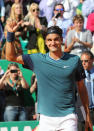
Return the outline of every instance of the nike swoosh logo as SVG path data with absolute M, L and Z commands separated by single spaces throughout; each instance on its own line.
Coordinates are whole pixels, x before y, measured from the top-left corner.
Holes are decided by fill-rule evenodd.
M 67 68 L 71 66 L 63 66 L 63 68 Z

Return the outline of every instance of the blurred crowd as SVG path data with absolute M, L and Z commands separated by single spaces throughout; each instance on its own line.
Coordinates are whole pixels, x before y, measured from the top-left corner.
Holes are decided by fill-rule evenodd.
M 10 26 L 11 25 L 14 27 L 16 24 L 15 28 L 10 29 L 15 33 L 15 50 L 17 54 L 24 54 L 41 53 L 45 54 L 48 50 L 45 44 L 45 36 L 47 28 L 48 27 L 55 26 L 59 26 L 62 30 L 63 31 L 62 38 L 63 36 L 62 50 L 69 53 L 77 55 L 83 60 L 85 57 L 81 57 L 84 55 L 89 56 L 90 60 L 94 59 L 94 57 L 92 58 L 91 54 L 87 53 L 82 54 L 84 53 L 82 52 L 88 52 L 88 51 L 92 53 L 92 56 L 94 53 L 94 0 L 0 0 L 0 59 L 6 59 L 6 54 L 5 50 L 6 46 L 7 30 Z M 22 88 L 26 89 L 30 87 L 24 78 L 17 64 L 15 64 L 11 63 L 8 67 L 7 71 L 4 74 L 4 71 L 0 69 L 1 70 L 0 89 L 4 88 L 6 96 L 5 103 L 6 101 L 6 107 L 2 106 L 2 108 L 0 111 L 4 115 L 0 119 L 6 121 L 23 120 L 27 120 L 27 114 L 24 107 L 23 101 L 23 97 Z M 34 90 L 37 92 L 37 81 L 34 73 L 33 78 L 33 82 L 31 82 L 31 86 L 30 91 L 32 94 Z M 11 86 L 15 88 L 14 86 L 17 86 L 17 88 L 20 86 L 19 90 L 11 90 Z M 33 119 L 38 119 L 39 117 L 40 116 L 36 115 L 36 109 L 35 112 L 35 116 L 33 116 Z M 84 59 L 83 63 L 86 62 L 83 65 L 87 64 L 88 60 L 87 62 Z M 16 113 L 11 113 L 10 109 L 11 110 L 15 112 Z M 91 65 L 93 64 L 93 61 L 91 61 Z M 94 73 L 93 71 L 93 75 L 94 77 Z M 0 105 L 4 105 L 3 103 Z M 94 89 L 94 84 L 93 87 Z M 37 101 L 36 104 L 37 106 Z M 14 108 L 15 105 L 15 110 Z
M 67 1 L 61 0 L 4 0 L 0 0 L 0 10 L 1 8 L 0 17 L 1 15 L 0 22 L 0 55 L 1 59 L 5 59 L 5 50 L 7 33 L 7 29 L 12 22 L 13 25 L 17 23 L 17 27 L 13 30 L 15 33 L 15 49 L 18 54 L 26 53 L 28 54 L 40 52 L 41 53 L 46 53 L 48 50 L 45 44 L 44 37 L 45 39 L 45 34 L 47 27 L 49 27 L 55 25 L 59 26 L 63 31 L 62 38 L 63 36 L 62 50 L 63 48 L 65 52 L 73 53 L 74 55 L 75 53 L 80 56 L 82 52 L 83 51 L 88 49 L 92 51 L 93 53 L 94 33 L 94 26 L 93 22 L 94 12 L 94 7 L 93 0 L 65 0 Z M 80 30 L 80 33 L 76 33 L 79 32 Z M 82 41 L 83 43 L 79 42 Z

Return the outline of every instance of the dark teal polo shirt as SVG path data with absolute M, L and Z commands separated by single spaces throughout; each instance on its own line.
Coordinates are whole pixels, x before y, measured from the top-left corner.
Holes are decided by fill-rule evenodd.
M 37 76 L 38 88 L 38 113 L 43 114 L 47 116 L 51 116 L 58 117 L 65 116 L 67 115 L 75 112 L 75 93 L 76 81 L 79 81 L 85 78 L 85 74 L 79 57 L 75 55 L 67 54 L 69 53 L 64 53 L 64 54 L 59 60 L 55 60 L 50 57 L 49 58 L 49 53 L 45 54 L 43 54 L 37 53 L 39 54 L 23 55 L 24 66 L 25 66 L 35 72 L 36 76 Z

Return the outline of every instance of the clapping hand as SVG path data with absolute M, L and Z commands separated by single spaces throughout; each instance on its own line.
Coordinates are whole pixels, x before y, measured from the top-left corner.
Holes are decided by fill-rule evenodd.
M 78 42 L 78 44 L 80 40 L 78 38 L 74 37 L 72 39 L 73 44 L 74 43 Z
M 10 32 L 16 32 L 19 27 L 19 25 L 20 27 L 23 22 L 23 20 L 22 20 L 17 23 L 14 21 L 13 21 L 8 24 L 7 25 L 7 31 Z

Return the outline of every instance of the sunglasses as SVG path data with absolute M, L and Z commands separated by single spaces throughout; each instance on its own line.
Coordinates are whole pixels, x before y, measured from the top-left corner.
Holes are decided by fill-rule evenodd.
M 39 11 L 39 8 L 31 10 L 34 12 L 36 11 Z
M 10 70 L 11 73 L 17 73 L 19 71 L 17 70 Z
M 62 8 L 60 9 L 54 9 L 57 11 L 64 11 L 64 9 Z
M 90 61 L 88 60 L 81 60 L 82 64 L 83 62 L 87 63 Z

